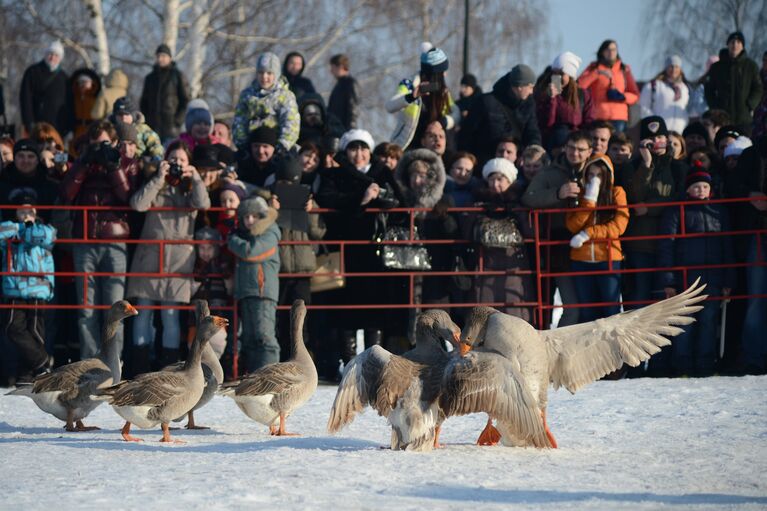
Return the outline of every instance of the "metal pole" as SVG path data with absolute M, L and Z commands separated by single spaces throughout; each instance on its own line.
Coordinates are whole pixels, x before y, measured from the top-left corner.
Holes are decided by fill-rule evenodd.
M 470 7 L 469 0 L 464 0 L 464 29 L 463 52 L 463 75 L 469 74 L 469 45 L 470 23 Z

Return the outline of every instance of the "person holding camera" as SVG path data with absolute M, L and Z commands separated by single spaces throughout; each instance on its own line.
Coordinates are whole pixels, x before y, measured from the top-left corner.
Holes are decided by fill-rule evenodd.
M 0 251 L 2 272 L 39 272 L 39 275 L 23 276 L 6 275 L 2 277 L 2 289 L 5 300 L 12 305 L 35 305 L 50 301 L 54 291 L 54 265 L 51 251 L 56 238 L 56 229 L 42 222 L 38 215 L 35 207 L 38 198 L 32 189 L 19 189 L 12 194 L 8 203 L 17 205 L 14 220 L 0 223 Z M 53 359 L 45 349 L 45 324 L 43 311 L 36 308 L 32 309 L 13 307 L 3 311 L 3 327 L 8 339 L 15 345 L 21 358 L 21 366 L 17 372 L 17 382 L 29 382 L 37 375 L 50 371 L 53 366 Z M 6 251 L 9 247 L 12 253 L 9 257 Z M 9 239 L 15 240 L 9 246 Z
M 190 164 L 191 154 L 184 142 L 173 142 L 167 149 L 165 159 L 158 166 L 156 171 L 129 199 L 130 206 L 137 211 L 146 213 L 151 207 L 175 208 L 167 211 L 148 211 L 141 234 L 141 240 L 192 240 L 197 211 L 182 210 L 183 208 L 206 209 L 211 206 L 209 195 L 198 171 Z M 153 324 L 154 311 L 140 306 L 155 305 L 176 306 L 190 302 L 193 281 L 192 274 L 195 261 L 194 247 L 190 244 L 169 243 L 161 247 L 159 243 L 142 243 L 137 247 L 130 269 L 130 273 L 169 273 L 190 275 L 181 277 L 158 276 L 154 277 L 134 276 L 129 277 L 126 296 L 135 298 L 140 311 L 134 323 L 133 338 L 133 375 L 150 370 L 150 353 L 154 347 L 155 331 Z M 160 313 L 162 325 L 162 353 L 159 367 L 178 361 L 181 336 L 178 309 L 162 309 Z
M 674 160 L 668 139 L 668 132 L 664 119 L 658 115 L 642 118 L 638 151 L 639 156 L 633 160 L 633 174 L 624 180 L 628 204 L 667 202 L 684 198 L 680 194 L 686 173 L 686 165 L 680 161 Z M 656 235 L 664 208 L 643 206 L 631 208 L 631 220 L 625 233 L 626 237 Z M 656 276 L 653 272 L 640 272 L 627 275 L 623 298 L 628 301 L 646 301 L 661 297 L 661 291 L 655 286 Z M 624 243 L 626 256 L 626 269 L 648 269 L 656 267 L 656 240 L 628 240 Z M 647 304 L 626 304 L 625 309 L 631 309 L 641 307 Z
M 461 112 L 451 96 L 445 81 L 445 74 L 449 65 L 447 56 L 442 49 L 435 47 L 430 42 L 423 42 L 421 49 L 419 74 L 411 79 L 404 79 L 399 83 L 396 94 L 385 103 L 386 110 L 390 113 L 398 113 L 398 121 L 390 141 L 399 145 L 404 151 L 412 144 L 420 142 L 429 124 L 436 121 L 440 123 L 445 131 L 452 131 L 461 120 Z
M 550 67 L 539 79 L 535 91 L 536 109 L 537 117 L 545 148 L 550 151 L 558 149 L 565 145 L 568 133 L 581 129 L 586 126 L 594 120 L 593 104 L 591 100 L 591 93 L 587 90 L 579 88 L 576 81 L 578 70 L 581 64 L 581 58 L 571 52 L 566 51 L 555 58 Z
M 108 121 L 99 121 L 91 124 L 88 131 L 89 144 L 82 155 L 75 163 L 62 182 L 60 198 L 63 203 L 80 206 L 96 206 L 127 207 L 129 198 L 136 190 L 139 179 L 138 161 L 128 148 L 121 151 L 118 147 L 118 130 Z M 75 272 L 91 272 L 126 273 L 128 261 L 127 247 L 124 242 L 131 234 L 127 211 L 113 210 L 91 210 L 87 212 L 87 223 L 83 219 L 83 210 L 77 210 L 72 215 L 72 237 L 84 242 L 71 245 Z M 87 305 L 109 305 L 124 298 L 125 276 L 89 277 L 86 287 L 85 277 L 77 279 L 77 303 Z M 78 309 L 78 327 L 81 359 L 93 357 L 99 348 L 101 334 L 106 317 L 105 312 L 86 307 Z M 123 333 L 121 326 L 116 334 L 116 341 L 121 350 Z M 135 147 L 135 128 L 131 134 L 122 135 Z M 85 240 L 99 240 L 90 244 Z

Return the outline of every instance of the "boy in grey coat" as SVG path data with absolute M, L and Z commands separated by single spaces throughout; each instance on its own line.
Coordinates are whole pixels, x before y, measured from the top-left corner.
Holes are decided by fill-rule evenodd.
M 252 372 L 259 368 L 272 363 L 279 362 L 280 349 L 276 336 L 276 311 L 279 290 L 278 277 L 280 266 L 278 244 L 281 238 L 280 230 L 276 223 L 278 212 L 273 208 L 269 207 L 262 197 L 251 197 L 241 202 L 238 211 L 240 227 L 231 233 L 228 240 L 228 248 L 237 258 L 235 272 L 235 297 L 238 301 L 240 317 L 242 322 L 242 352 L 246 372 Z

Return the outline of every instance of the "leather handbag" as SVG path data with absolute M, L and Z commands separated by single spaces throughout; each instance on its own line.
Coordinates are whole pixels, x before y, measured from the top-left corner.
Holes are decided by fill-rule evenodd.
M 511 217 L 493 218 L 482 216 L 477 221 L 474 228 L 474 240 L 484 246 L 491 248 L 509 248 L 522 246 L 524 242 L 524 238 L 519 230 L 515 219 Z
M 341 270 L 341 256 L 340 252 L 330 252 L 326 249 L 316 257 L 316 268 L 313 275 L 310 280 L 310 290 L 312 293 L 344 288 L 345 286 L 345 277 L 340 274 Z

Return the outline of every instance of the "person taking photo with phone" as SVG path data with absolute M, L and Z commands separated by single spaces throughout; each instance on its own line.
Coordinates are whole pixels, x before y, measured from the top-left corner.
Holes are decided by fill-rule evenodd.
M 445 81 L 445 74 L 449 65 L 448 58 L 444 51 L 425 41 L 421 46 L 422 52 L 420 58 L 421 67 L 419 74 L 411 79 L 404 79 L 399 83 L 396 94 L 387 101 L 385 106 L 388 113 L 398 113 L 398 122 L 390 138 L 390 142 L 398 144 L 402 149 L 415 148 L 429 125 L 437 120 L 449 134 L 448 142 L 453 130 L 461 120 L 461 112 L 451 96 Z
M 557 56 L 549 67 L 538 80 L 534 93 L 538 123 L 542 133 L 544 147 L 549 151 L 557 152 L 565 145 L 568 134 L 590 124 L 594 119 L 593 105 L 590 91 L 581 89 L 577 85 L 576 79 L 581 62 L 581 58 L 571 52 L 567 51 Z

